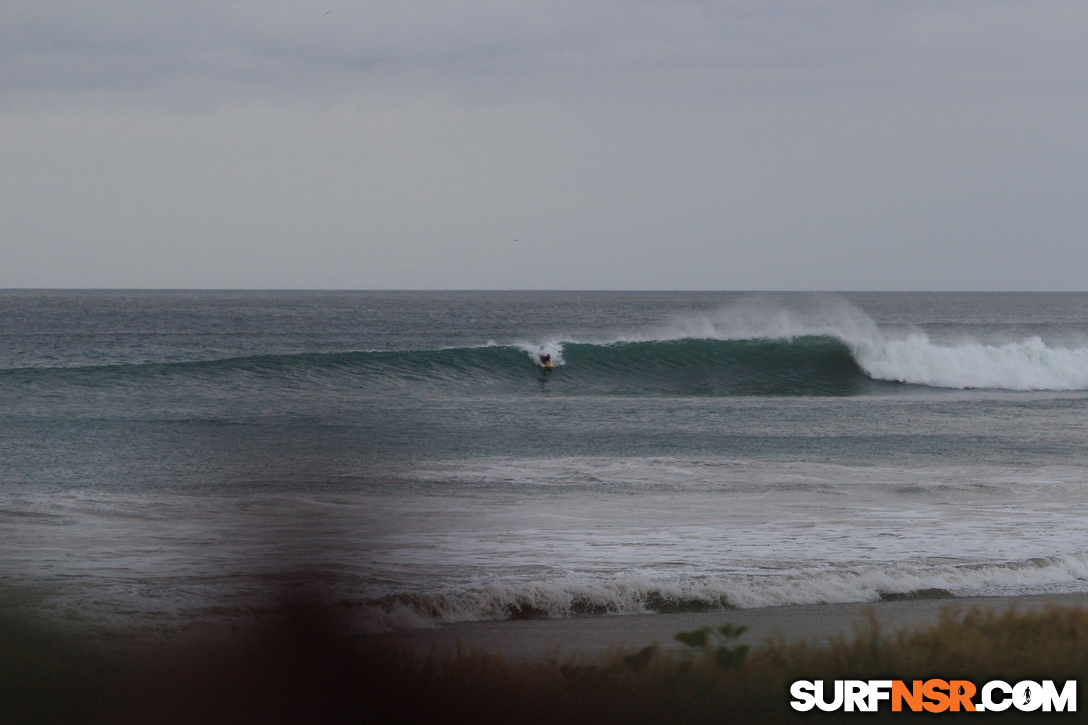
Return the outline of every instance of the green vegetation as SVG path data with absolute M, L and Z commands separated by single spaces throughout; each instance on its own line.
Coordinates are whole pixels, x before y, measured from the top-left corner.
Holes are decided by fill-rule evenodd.
M 707 627 L 688 632 L 683 632 L 676 635 L 675 639 L 691 647 L 702 650 L 711 661 L 721 669 L 729 669 L 740 666 L 744 661 L 749 649 L 749 645 L 729 645 L 722 642 L 733 642 L 746 632 L 748 627 L 732 625 L 728 623 L 717 628 Z
M 514 665 L 480 652 L 461 651 L 422 658 L 340 634 L 329 612 L 311 607 L 292 607 L 275 623 L 236 643 L 162 649 L 154 652 L 91 647 L 10 623 L 0 625 L 0 722 L 7 723 L 495 723 L 655 723 L 733 723 L 820 720 L 908 720 L 925 715 L 881 713 L 801 714 L 789 710 L 789 684 L 798 679 L 897 679 L 960 678 L 974 681 L 1040 679 L 1088 681 L 1088 610 L 1057 608 L 1044 611 L 947 613 L 936 626 L 916 632 L 886 635 L 874 619 L 861 623 L 855 635 L 821 643 L 767 642 L 749 649 L 736 643 L 744 628 L 725 625 L 676 635 L 690 650 L 672 655 L 653 645 L 598 661 L 541 661 Z M 1055 714 L 1006 712 L 982 717 L 1000 721 L 1047 718 Z M 979 717 L 972 713 L 946 713 L 939 718 Z M 1056 715 L 1066 721 L 1083 716 L 1079 713 Z

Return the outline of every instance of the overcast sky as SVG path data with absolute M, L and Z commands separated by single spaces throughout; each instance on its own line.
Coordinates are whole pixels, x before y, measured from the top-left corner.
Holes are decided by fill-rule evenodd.
M 1038 0 L 651 2 L 590 0 L 388 1 L 6 0 L 0 7 L 0 287 L 550 289 L 1085 290 L 1088 279 L 1088 3 Z

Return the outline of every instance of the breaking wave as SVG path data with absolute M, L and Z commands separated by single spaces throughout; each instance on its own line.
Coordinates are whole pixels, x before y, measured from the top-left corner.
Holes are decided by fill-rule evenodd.
M 73 384 L 103 386 L 168 379 L 262 384 L 272 379 L 290 386 L 335 380 L 348 385 L 434 385 L 449 389 L 536 390 L 535 382 L 547 383 L 551 392 L 562 394 L 683 395 L 851 395 L 893 390 L 900 384 L 952 389 L 1052 390 L 1088 390 L 1088 344 L 1060 346 L 1033 335 L 1021 340 L 986 343 L 970 340 L 938 343 L 917 328 L 889 333 L 853 307 L 840 307 L 830 313 L 818 307 L 819 314 L 784 311 L 752 316 L 724 310 L 718 317 L 678 321 L 669 327 L 601 340 L 562 339 L 441 349 L 282 354 L 213 360 L 85 367 L 8 369 L 0 372 L 0 380 L 59 382 L 58 378 Z M 545 371 L 538 365 L 541 354 L 550 354 L 556 368 Z
M 498 583 L 466 591 L 391 594 L 366 604 L 371 630 L 419 628 L 454 622 L 557 618 L 591 615 L 694 612 L 774 606 L 885 601 L 1025 594 L 1058 591 L 1083 591 L 1088 579 L 1088 555 L 1077 554 L 1002 563 L 929 566 L 902 564 L 857 570 L 814 568 L 773 575 L 754 575 L 658 582 L 635 574 L 594 581 L 563 579 L 546 582 L 528 582 L 515 585 Z
M 955 389 L 986 388 L 1017 390 L 1088 390 L 1088 348 L 1065 348 L 1049 346 L 1036 336 L 1024 341 L 996 345 L 967 342 L 951 346 L 936 345 L 923 335 L 913 335 L 905 339 L 858 342 L 853 347 L 853 355 L 868 376 L 877 379 Z

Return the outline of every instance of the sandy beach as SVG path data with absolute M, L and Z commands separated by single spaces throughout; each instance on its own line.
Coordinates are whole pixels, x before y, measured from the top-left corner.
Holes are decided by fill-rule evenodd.
M 858 626 L 867 626 L 871 614 L 888 633 L 936 624 L 943 610 L 993 609 L 1001 611 L 1014 607 L 1022 611 L 1057 606 L 1088 608 L 1088 593 L 1005 597 L 974 597 L 772 607 L 693 613 L 575 617 L 543 620 L 457 623 L 424 630 L 412 630 L 377 636 L 376 641 L 391 642 L 419 654 L 448 651 L 459 646 L 497 654 L 512 662 L 552 657 L 586 659 L 598 658 L 618 649 L 632 650 L 656 643 L 664 649 L 683 650 L 685 646 L 672 639 L 676 633 L 727 623 L 749 627 L 739 642 L 756 646 L 770 638 L 782 637 L 788 641 L 824 642 L 838 635 L 851 635 Z

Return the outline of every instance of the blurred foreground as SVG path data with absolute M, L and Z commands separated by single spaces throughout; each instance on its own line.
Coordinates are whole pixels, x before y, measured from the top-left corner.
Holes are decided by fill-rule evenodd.
M 336 616 L 326 608 L 304 603 L 284 606 L 274 620 L 222 642 L 152 648 L 95 645 L 11 621 L 0 622 L 0 723 L 571 723 L 686 723 L 771 722 L 812 717 L 836 719 L 834 715 L 791 712 L 788 685 L 796 679 L 894 679 L 963 678 L 977 682 L 991 680 L 1088 680 L 1088 609 L 1055 607 L 1040 611 L 947 611 L 934 627 L 885 635 L 875 618 L 860 623 L 854 636 L 837 638 L 824 645 L 769 640 L 751 651 L 695 646 L 687 653 L 667 652 L 653 646 L 632 649 L 598 660 L 542 660 L 511 664 L 494 655 L 459 650 L 421 657 L 345 632 Z M 838 718 L 878 720 L 894 714 L 885 709 L 875 714 L 842 713 Z M 1005 712 L 1002 719 L 1033 718 L 1027 714 Z

